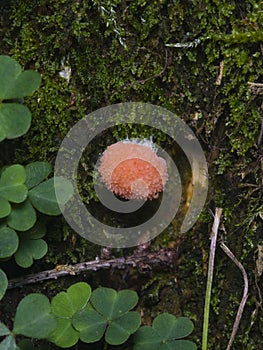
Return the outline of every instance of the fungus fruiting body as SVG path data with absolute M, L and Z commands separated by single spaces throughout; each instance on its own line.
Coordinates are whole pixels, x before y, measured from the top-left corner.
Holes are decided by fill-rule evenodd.
M 168 178 L 166 159 L 157 156 L 155 147 L 151 141 L 145 140 L 141 141 L 135 140 L 124 140 L 113 144 L 108 147 L 101 156 L 100 163 L 98 170 L 106 187 L 116 195 L 128 200 L 132 199 L 143 200 L 153 199 L 158 197 L 159 193 L 163 191 Z

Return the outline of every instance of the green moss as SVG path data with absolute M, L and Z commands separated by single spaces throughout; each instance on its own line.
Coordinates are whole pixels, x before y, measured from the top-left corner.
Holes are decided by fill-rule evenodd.
M 251 315 L 259 298 L 254 283 L 254 254 L 262 228 L 262 201 L 260 159 L 261 148 L 256 146 L 261 124 L 261 112 L 262 95 L 252 92 L 248 82 L 263 82 L 263 57 L 261 51 L 263 13 L 259 1 L 224 0 L 126 1 L 81 0 L 77 1 L 19 0 L 6 3 L 1 12 L 0 38 L 2 53 L 12 55 L 24 67 L 38 70 L 42 76 L 42 86 L 34 95 L 25 101 L 32 113 L 32 127 L 26 136 L 12 143 L 16 149 L 14 161 L 25 164 L 37 160 L 48 160 L 54 164 L 56 153 L 64 137 L 72 126 L 85 115 L 104 106 L 124 101 L 137 101 L 148 102 L 162 106 L 182 117 L 191 127 L 199 138 L 206 153 L 209 165 L 210 186 L 208 200 L 223 208 L 228 243 L 249 273 L 251 288 L 247 312 L 241 324 L 241 331 L 235 343 L 235 348 L 257 349 L 257 341 L 262 338 L 262 322 L 256 319 L 254 331 L 250 326 Z M 213 219 L 206 207 L 199 220 L 191 232 L 187 233 L 180 248 L 180 266 L 176 272 L 178 287 L 184 297 L 180 306 L 183 314 L 187 314 L 196 319 L 196 335 L 200 340 L 202 305 L 204 294 L 210 227 Z M 217 263 L 216 279 L 214 285 L 211 325 L 211 348 L 220 350 L 225 347 L 230 334 L 242 284 L 241 276 L 234 266 L 228 275 L 230 263 L 221 253 Z M 53 228 L 51 223 L 48 235 L 50 251 L 46 261 L 53 264 L 67 263 L 92 258 L 96 249 L 89 243 L 79 238 L 75 241 L 75 233 L 59 224 Z M 92 174 L 97 155 L 109 144 L 130 135 L 148 137 L 153 134 L 143 127 L 130 129 L 125 125 L 114 129 L 95 140 L 93 146 L 96 151 L 88 160 L 84 155 L 79 168 L 79 182 L 84 201 L 88 204 L 95 199 L 92 183 Z M 176 223 L 155 240 L 155 247 L 177 246 Z M 168 138 L 155 132 L 154 137 L 165 148 L 172 149 Z M 72 68 L 69 81 L 62 78 L 59 74 L 66 66 Z M 164 275 L 164 279 L 171 280 L 171 275 Z

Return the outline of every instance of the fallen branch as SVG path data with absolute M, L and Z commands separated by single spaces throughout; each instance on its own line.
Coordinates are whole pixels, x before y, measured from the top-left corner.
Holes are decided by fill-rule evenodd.
M 54 268 L 55 269 L 43 271 L 38 273 L 16 278 L 9 280 L 8 289 L 12 289 L 26 285 L 52 279 L 57 279 L 64 276 L 71 275 L 77 275 L 85 271 L 96 271 L 100 269 L 123 269 L 129 266 L 140 269 L 140 271 L 151 270 L 151 265 L 155 265 L 166 266 L 173 265 L 178 256 L 178 252 L 175 250 L 162 249 L 152 253 L 148 252 L 144 252 L 140 254 L 135 254 L 125 258 L 124 257 L 112 259 L 97 259 L 92 261 L 80 263 L 72 265 L 59 265 Z

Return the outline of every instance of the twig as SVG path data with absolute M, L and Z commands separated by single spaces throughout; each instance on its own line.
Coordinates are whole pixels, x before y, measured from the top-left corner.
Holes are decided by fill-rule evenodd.
M 263 89 L 263 83 L 258 83 L 248 82 L 248 84 L 252 87 L 258 87 Z
M 261 113 L 261 126 L 260 133 L 258 139 L 258 141 L 257 144 L 259 148 L 262 140 L 263 134 L 263 103 L 262 101 L 261 108 L 262 112 Z
M 92 261 L 80 263 L 73 265 L 58 265 L 55 269 L 43 271 L 38 273 L 16 278 L 9 280 L 8 289 L 11 289 L 34 283 L 41 282 L 45 280 L 56 279 L 60 277 L 71 275 L 77 275 L 85 271 L 96 271 L 100 269 L 108 269 L 112 268 L 123 269 L 129 266 L 138 268 L 141 271 L 143 271 L 151 269 L 151 265 L 167 266 L 175 264 L 173 263 L 178 257 L 178 252 L 175 250 L 161 249 L 156 252 L 150 253 L 150 252 L 138 254 L 134 254 L 128 257 L 124 258 L 125 257 L 107 260 L 105 259 L 102 260 L 98 258 Z
M 242 315 L 248 296 L 248 279 L 247 274 L 243 266 L 229 249 L 222 241 L 219 245 L 226 254 L 236 265 L 241 271 L 243 276 L 244 283 L 244 287 L 243 296 L 238 309 L 235 321 L 233 327 L 230 339 L 226 350 L 230 350 L 236 335 Z
M 220 224 L 220 220 L 222 213 L 222 208 L 216 208 L 215 211 L 214 219 L 211 236 L 210 250 L 209 261 L 207 281 L 205 301 L 204 314 L 203 329 L 202 346 L 202 350 L 207 350 L 208 329 L 209 321 L 209 316 L 211 296 L 212 285 L 213 277 L 214 265 L 216 245 L 219 225 Z
M 215 84 L 218 86 L 222 84 L 221 83 L 223 76 L 224 65 L 224 61 L 223 59 L 220 63 L 219 70 L 219 74 L 218 76 Z

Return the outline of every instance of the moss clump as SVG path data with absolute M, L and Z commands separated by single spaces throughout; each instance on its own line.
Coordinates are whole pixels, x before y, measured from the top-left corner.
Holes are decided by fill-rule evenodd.
M 223 207 L 227 232 L 227 242 L 248 271 L 251 288 L 247 312 L 242 322 L 240 336 L 236 339 L 235 347 L 255 350 L 262 337 L 262 323 L 257 316 L 251 329 L 252 313 L 260 299 L 255 283 L 255 261 L 254 256 L 258 243 L 262 238 L 262 145 L 256 145 L 260 129 L 262 96 L 253 92 L 248 82 L 263 83 L 262 29 L 263 13 L 257 0 L 244 1 L 238 0 L 194 0 L 160 1 L 84 0 L 76 1 L 64 0 L 14 1 L 1 5 L 0 26 L 1 53 L 12 55 L 23 67 L 37 70 L 41 73 L 43 81 L 41 88 L 26 102 L 33 115 L 32 127 L 27 135 L 14 143 L 16 161 L 22 163 L 43 159 L 54 163 L 57 151 L 62 140 L 72 125 L 90 112 L 107 105 L 124 101 L 136 101 L 147 102 L 162 106 L 179 115 L 190 125 L 200 140 L 206 153 L 209 164 L 210 187 L 208 200 Z M 185 291 L 192 291 L 188 301 L 182 308 L 184 314 L 195 315 L 200 319 L 206 274 L 207 254 L 211 219 L 206 209 L 195 227 L 186 235 L 180 248 L 182 257 L 177 279 Z M 228 275 L 229 264 L 224 257 L 222 264 L 218 259 L 217 278 L 215 282 L 211 331 L 216 343 L 211 344 L 212 349 L 223 349 L 230 333 L 242 283 L 238 272 Z M 64 242 L 63 229 L 57 225 L 57 234 L 65 255 L 50 253 L 47 259 L 56 263 L 66 262 L 86 258 L 89 245 L 78 239 L 72 255 L 66 255 L 72 248 L 72 232 L 66 233 Z M 80 181 L 83 196 L 87 203 L 95 198 L 91 182 L 92 167 L 96 159 L 91 157 L 87 164 L 80 164 Z M 103 150 L 107 144 L 126 137 L 129 130 L 126 125 L 115 129 L 95 142 L 97 151 Z M 174 233 L 170 229 L 156 240 L 156 246 L 166 245 L 171 247 Z M 169 140 L 161 135 L 156 135 L 156 139 L 164 147 L 170 148 Z M 72 70 L 68 80 L 62 78 L 59 73 L 67 68 Z M 142 135 L 142 128 L 132 130 L 132 136 Z M 199 340 L 201 330 L 200 325 L 196 327 Z M 228 279 L 235 281 L 228 290 Z M 50 246 L 52 251 L 52 235 L 50 235 Z M 89 174 L 85 180 L 86 168 Z

